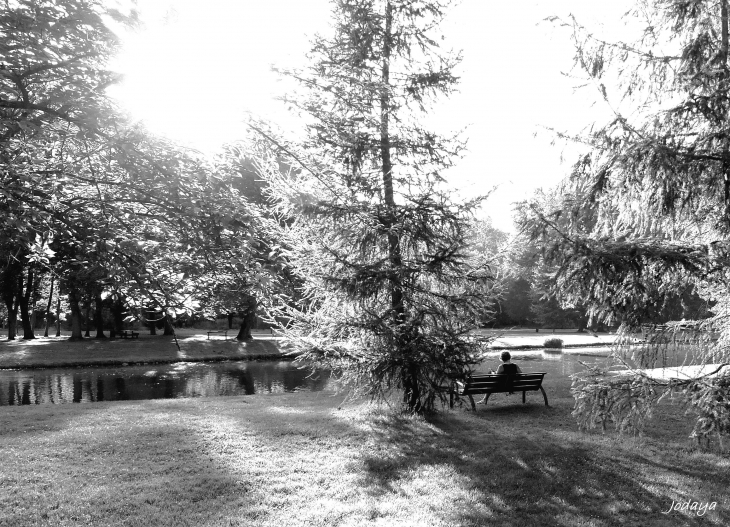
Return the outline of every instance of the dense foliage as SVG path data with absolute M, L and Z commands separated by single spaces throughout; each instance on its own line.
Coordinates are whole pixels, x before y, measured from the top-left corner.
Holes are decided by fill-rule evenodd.
M 663 309 L 702 319 L 692 324 L 673 324 L 666 334 L 649 335 L 645 346 L 617 349 L 615 360 L 632 368 L 650 368 L 678 364 L 714 364 L 730 362 L 727 278 L 730 225 L 730 154 L 728 76 L 728 1 L 640 0 L 628 15 L 630 24 L 643 28 L 635 42 L 610 43 L 596 37 L 575 21 L 571 21 L 576 49 L 576 67 L 615 113 L 611 121 L 578 138 L 588 149 L 550 202 L 538 200 L 523 205 L 520 226 L 541 246 L 545 262 L 554 268 L 555 288 L 566 304 L 583 303 L 592 319 L 621 325 L 627 343 L 637 329 Z M 612 420 L 621 430 L 641 425 L 657 400 L 679 388 L 677 382 L 659 382 L 634 369 L 629 377 L 587 374 L 576 379 L 576 415 L 583 427 Z M 727 373 L 679 382 L 690 409 L 698 413 L 696 437 L 727 431 Z

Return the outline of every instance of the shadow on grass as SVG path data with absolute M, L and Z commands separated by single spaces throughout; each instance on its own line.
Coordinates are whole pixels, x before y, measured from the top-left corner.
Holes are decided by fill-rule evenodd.
M 584 525 L 607 526 L 730 525 L 727 463 L 721 467 L 716 457 L 676 453 L 659 445 L 651 449 L 638 448 L 630 442 L 576 432 L 570 413 L 570 400 L 558 398 L 550 409 L 540 404 L 494 404 L 474 412 L 445 412 L 430 421 L 396 415 L 393 411 L 350 406 L 339 410 L 340 398 L 314 394 L 288 394 L 283 396 L 215 398 L 8 409 L 0 410 L 0 487 L 9 490 L 0 497 L 0 524 L 89 523 L 96 525 L 281 525 L 352 525 L 385 524 L 477 526 Z M 676 512 L 663 514 L 675 500 L 718 501 L 718 508 L 702 517 Z
M 201 444 L 199 430 L 210 426 L 204 417 L 192 412 L 181 415 L 168 406 L 140 401 L 129 403 L 97 403 L 93 405 L 72 405 L 5 408 L 2 413 L 0 484 L 7 492 L 0 493 L 0 525 L 157 525 L 200 526 L 215 518 L 232 517 L 245 518 L 260 498 L 260 492 L 247 480 L 229 469 L 207 445 Z
M 666 452 L 658 459 L 616 440 L 572 432 L 562 433 L 554 426 L 545 426 L 546 422 L 563 420 L 568 410 L 521 405 L 497 408 L 472 414 L 456 412 L 439 416 L 428 424 L 412 419 L 383 416 L 374 420 L 373 432 L 379 443 L 393 446 L 387 456 L 366 455 L 362 459 L 364 470 L 363 487 L 374 496 L 397 492 L 415 474 L 448 475 L 442 489 L 455 504 L 446 518 L 453 525 L 644 525 L 730 525 L 730 513 L 725 489 L 730 488 L 730 479 L 727 469 L 712 463 Z M 718 510 L 701 516 L 673 511 L 665 515 L 673 502 L 686 501 L 718 502 Z

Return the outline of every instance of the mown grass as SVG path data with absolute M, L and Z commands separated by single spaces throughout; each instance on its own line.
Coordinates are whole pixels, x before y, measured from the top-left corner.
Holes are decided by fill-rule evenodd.
M 356 403 L 342 404 L 344 398 L 318 393 L 297 393 L 274 396 L 229 397 L 0 408 L 0 525 L 249 526 L 348 525 L 499 526 L 730 525 L 730 460 L 726 454 L 698 451 L 686 440 L 691 424 L 677 411 L 667 407 L 642 439 L 577 432 L 570 412 L 572 404 L 567 378 L 545 380 L 552 407 L 544 407 L 539 396 L 528 395 L 528 405 L 521 405 L 521 395 L 495 395 L 475 413 L 460 409 L 444 412 L 429 420 L 402 416 L 388 408 Z M 717 502 L 717 509 L 702 516 L 677 512 L 663 514 L 674 501 Z

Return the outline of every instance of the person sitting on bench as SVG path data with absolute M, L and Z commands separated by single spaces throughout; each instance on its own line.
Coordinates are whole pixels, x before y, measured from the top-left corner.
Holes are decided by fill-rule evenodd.
M 503 351 L 500 356 L 502 363 L 498 368 L 496 372 L 491 373 L 512 375 L 522 372 L 518 365 L 511 362 L 511 354 L 507 351 Z
M 511 354 L 507 351 L 503 351 L 500 356 L 502 362 L 496 371 L 491 371 L 492 374 L 503 374 L 509 376 L 511 376 L 522 372 L 519 366 L 511 362 Z M 515 393 L 511 389 L 512 381 L 508 376 L 508 381 L 510 388 L 509 394 Z M 488 396 L 486 396 L 477 404 L 486 403 Z

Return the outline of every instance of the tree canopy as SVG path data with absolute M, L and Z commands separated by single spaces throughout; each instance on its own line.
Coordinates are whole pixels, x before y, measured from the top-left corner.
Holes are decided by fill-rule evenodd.
M 73 320 L 73 338 L 82 338 L 78 321 L 80 301 L 94 302 L 99 313 L 103 297 L 114 297 L 139 318 L 149 311 L 148 303 L 165 318 L 195 308 L 202 288 L 212 288 L 224 265 L 227 271 L 251 276 L 247 257 L 255 215 L 230 173 L 198 155 L 150 134 L 138 125 L 132 125 L 105 91 L 119 77 L 108 65 L 119 44 L 107 23 L 110 19 L 129 25 L 135 22 L 134 10 L 124 14 L 96 0 L 21 0 L 0 6 L 0 180 L 0 245 L 3 254 L 0 281 L 10 322 L 8 338 L 14 338 L 16 313 L 22 317 L 25 338 L 33 338 L 28 301 L 52 273 L 60 284 L 59 289 L 68 295 Z

